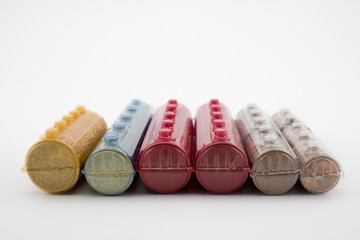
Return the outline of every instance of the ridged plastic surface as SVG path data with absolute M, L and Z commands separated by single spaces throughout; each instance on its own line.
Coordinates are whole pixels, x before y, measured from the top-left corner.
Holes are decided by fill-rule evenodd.
M 86 109 L 84 106 L 79 106 L 74 110 L 70 111 L 69 114 L 64 115 L 62 120 L 56 121 L 53 127 L 46 130 L 46 132 L 41 136 L 39 141 L 30 148 L 26 156 L 26 163 L 23 170 L 27 172 L 34 184 L 44 191 L 51 193 L 60 193 L 65 192 L 72 188 L 76 183 L 80 175 L 80 169 L 83 167 L 85 160 L 94 148 L 106 131 L 107 127 L 106 123 L 102 117 L 95 113 Z
M 239 133 L 236 128 L 234 121 L 228 108 L 216 99 L 212 99 L 210 102 L 198 108 L 195 120 L 196 138 L 196 151 L 194 167 L 197 178 L 204 188 L 212 192 L 222 194 L 234 191 L 242 186 L 246 180 L 250 171 L 250 168 L 246 153 L 241 140 Z
M 288 191 L 293 187 L 297 180 L 299 175 L 299 165 L 295 155 L 291 148 L 280 132 L 280 131 L 275 124 L 267 114 L 261 110 L 254 104 L 250 104 L 239 112 L 236 117 L 236 123 L 249 157 L 250 162 L 252 166 L 252 172 L 251 177 L 256 187 L 261 191 L 267 194 L 282 194 Z
M 152 109 L 149 105 L 139 100 L 135 99 L 130 103 L 114 122 L 111 127 L 106 133 L 96 148 L 87 159 L 83 172 L 89 185 L 96 191 L 102 194 L 109 195 L 114 195 L 119 194 L 127 190 L 133 181 L 135 173 L 135 168 L 138 155 L 142 142 L 151 119 Z
M 273 115 L 272 119 L 277 125 L 292 148 L 297 156 L 299 160 L 301 170 L 300 181 L 306 190 L 313 193 L 323 193 L 328 191 L 335 187 L 339 180 L 342 174 L 341 166 L 333 156 L 314 134 L 307 125 L 296 116 L 291 113 L 288 109 L 283 109 Z
M 190 177 L 192 170 L 192 165 L 193 153 L 192 149 L 193 139 L 193 125 L 190 112 L 186 107 L 175 100 L 169 100 L 168 103 L 158 108 L 154 114 L 148 130 L 146 134 L 141 149 L 137 169 L 143 182 L 152 190 L 161 193 L 170 193 L 178 191 L 186 185 Z

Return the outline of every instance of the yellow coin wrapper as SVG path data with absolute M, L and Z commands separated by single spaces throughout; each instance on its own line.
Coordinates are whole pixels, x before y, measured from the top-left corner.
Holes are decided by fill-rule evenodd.
M 103 136 L 107 129 L 106 123 L 102 117 L 96 113 L 88 110 L 83 106 L 77 106 L 75 110 L 70 111 L 69 114 L 63 116 L 63 119 L 55 122 L 54 126 L 46 130 L 38 142 L 31 146 L 26 155 L 26 163 L 22 170 L 27 172 L 33 183 L 42 190 L 51 193 L 62 193 L 71 189 L 77 182 L 80 176 L 80 170 L 83 166 L 86 159 L 96 146 Z

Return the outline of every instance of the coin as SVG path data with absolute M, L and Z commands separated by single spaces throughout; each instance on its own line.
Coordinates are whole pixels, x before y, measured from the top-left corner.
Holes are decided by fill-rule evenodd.
M 254 183 L 258 189 L 267 194 L 273 195 L 276 194 L 282 194 L 290 190 L 295 184 L 298 178 L 299 174 L 299 168 L 297 163 L 291 156 L 284 152 L 280 151 L 270 151 L 265 154 L 257 160 L 254 164 L 252 169 L 253 173 L 252 178 Z
M 90 186 L 96 191 L 103 194 L 108 195 L 114 195 L 119 194 L 125 191 L 132 183 L 134 174 L 134 170 L 131 161 L 123 154 L 117 151 L 113 150 L 104 150 L 95 153 L 88 158 L 85 165 L 85 173 L 86 179 Z
M 337 163 L 333 160 L 324 156 L 320 156 L 308 161 L 308 164 L 302 168 L 302 172 L 300 176 L 300 180 L 305 189 L 310 192 L 315 193 L 321 193 L 326 192 L 332 189 L 338 182 L 340 178 L 340 168 Z
M 26 158 L 26 167 L 28 175 L 36 186 L 45 191 L 51 193 L 59 193 L 67 191 L 74 186 L 78 179 L 80 171 L 79 166 L 71 150 L 63 144 L 55 140 L 45 140 L 34 145 L 29 152 Z

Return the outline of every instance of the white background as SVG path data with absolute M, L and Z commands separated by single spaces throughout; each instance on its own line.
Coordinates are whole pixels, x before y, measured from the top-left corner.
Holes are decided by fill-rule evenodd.
M 360 1 L 194 1 L 10 1 L 0 0 L 0 63 L 1 145 L 0 239 L 102 239 L 265 239 L 360 239 L 359 219 L 360 215 L 359 103 L 360 75 Z M 322 195 L 309 195 L 299 185 L 283 196 L 267 196 L 257 191 L 250 181 L 240 190 L 230 195 L 216 195 L 205 192 L 194 178 L 181 192 L 170 195 L 160 195 L 147 190 L 139 179 L 126 194 L 113 197 L 99 196 L 84 182 L 65 195 L 50 195 L 36 188 L 25 173 L 20 172 L 27 150 L 44 130 L 76 105 L 83 104 L 102 115 L 109 125 L 132 98 L 141 98 L 156 107 L 175 97 L 195 114 L 196 108 L 211 98 L 218 98 L 229 107 L 234 115 L 248 103 L 254 102 L 270 114 L 284 107 L 288 107 L 305 121 L 341 162 L 345 176 L 334 190 Z

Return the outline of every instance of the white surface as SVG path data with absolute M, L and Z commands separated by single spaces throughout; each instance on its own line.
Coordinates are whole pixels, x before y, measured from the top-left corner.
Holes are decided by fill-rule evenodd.
M 97 1 L 0 1 L 0 101 L 2 114 L 1 127 L 1 172 L 0 239 L 97 239 L 187 239 L 196 238 L 208 239 L 359 239 L 360 195 L 359 123 L 360 55 L 360 1 L 354 1 L 247 1 Z M 95 194 L 85 182 L 66 195 L 49 195 L 37 189 L 26 174 L 20 172 L 27 149 L 47 127 L 77 104 L 82 104 L 103 115 L 109 125 L 130 100 L 135 97 L 141 98 L 156 107 L 166 102 L 168 98 L 176 98 L 189 107 L 194 115 L 197 107 L 215 96 L 229 107 L 234 115 L 249 102 L 255 102 L 270 114 L 284 107 L 289 107 L 305 121 L 339 159 L 346 176 L 333 191 L 322 195 L 307 194 L 298 186 L 289 193 L 281 196 L 267 196 L 258 192 L 250 182 L 242 189 L 232 195 L 212 195 L 202 189 L 195 180 L 179 193 L 170 195 L 161 195 L 149 192 L 139 180 L 124 196 L 106 197 Z

